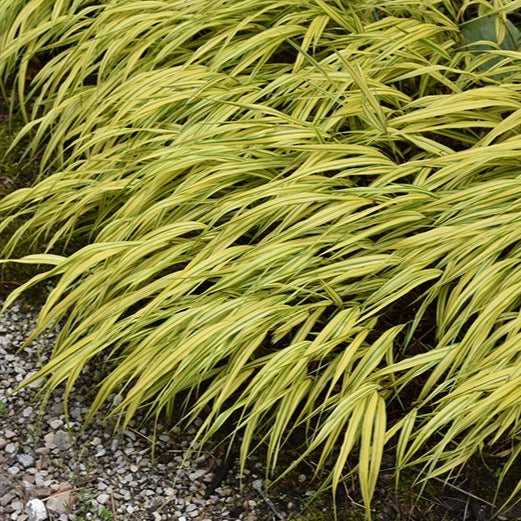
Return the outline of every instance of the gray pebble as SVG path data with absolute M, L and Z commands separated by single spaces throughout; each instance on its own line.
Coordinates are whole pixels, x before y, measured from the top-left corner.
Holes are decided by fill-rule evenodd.
M 11 340 L 5 335 L 0 335 L 0 347 L 4 350 L 6 350 L 10 348 L 11 346 Z
M 96 500 L 97 502 L 103 505 L 109 501 L 110 497 L 108 494 L 104 493 L 97 495 Z
M 53 419 L 48 422 L 51 428 L 55 430 L 59 429 L 63 424 L 63 421 L 60 419 Z
M 34 463 L 34 458 L 32 455 L 28 454 L 18 454 L 17 457 L 18 462 L 22 464 L 25 468 L 32 467 Z

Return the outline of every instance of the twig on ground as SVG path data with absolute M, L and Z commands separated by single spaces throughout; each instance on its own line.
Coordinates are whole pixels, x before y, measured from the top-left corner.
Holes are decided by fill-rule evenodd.
M 252 483 L 252 487 L 261 495 L 263 499 L 274 514 L 278 519 L 283 520 L 285 519 L 285 516 L 278 512 L 275 506 L 264 491 L 263 486 L 262 480 L 256 480 Z

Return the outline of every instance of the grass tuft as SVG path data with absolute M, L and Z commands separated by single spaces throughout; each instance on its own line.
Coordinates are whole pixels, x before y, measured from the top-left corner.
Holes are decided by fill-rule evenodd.
M 45 245 L 17 262 L 49 268 L 10 294 L 6 307 L 35 284 L 51 279 L 56 282 L 42 309 L 33 338 L 51 324 L 64 322 L 50 361 L 34 378 L 46 377 L 42 393 L 65 383 L 65 396 L 89 361 L 102 359 L 108 369 L 91 407 L 91 419 L 114 391 L 123 398 L 111 411 L 125 426 L 137 412 L 151 420 L 184 412 L 183 422 L 205 417 L 197 438 L 204 442 L 226 425 L 233 439 L 242 435 L 241 465 L 258 443 L 267 444 L 269 469 L 296 433 L 304 438 L 300 460 L 312 457 L 329 472 L 323 487 L 336 486 L 356 471 L 368 517 L 384 451 L 395 452 L 397 480 L 401 470 L 420 465 L 419 479 L 451 474 L 481 451 L 503 455 L 506 473 L 518 456 L 521 401 L 520 344 L 521 262 L 521 55 L 512 40 L 519 2 L 429 0 L 350 3 L 326 0 L 195 0 L 191 1 L 119 0 L 59 2 L 4 0 L 0 7 L 0 74 L 3 90 L 20 103 L 27 123 L 18 138 L 30 137 L 30 152 L 41 151 L 42 173 L 36 183 L 5 195 L 0 201 L 0 234 L 17 226 L 0 253 L 11 258 L 22 240 Z

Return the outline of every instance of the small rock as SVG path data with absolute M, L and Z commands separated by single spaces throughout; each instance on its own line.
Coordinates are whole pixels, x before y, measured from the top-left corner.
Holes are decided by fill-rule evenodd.
M 50 414 L 57 417 L 62 415 L 64 412 L 64 404 L 62 401 L 58 401 L 48 408 L 49 415 Z M 57 427 L 52 427 L 55 428 L 59 428 L 59 426 Z
M 69 448 L 70 446 L 70 440 L 69 435 L 65 432 L 61 430 L 60 430 L 55 433 L 54 440 L 54 444 L 61 450 L 65 450 Z
M 55 495 L 48 499 L 47 504 L 47 508 L 49 512 L 55 515 L 59 515 L 67 513 L 70 509 L 72 498 L 71 491 L 67 490 Z
M 10 454 L 14 454 L 16 452 L 16 448 L 15 444 L 11 443 L 10 443 L 6 445 L 4 450 Z
M 195 481 L 202 477 L 207 471 L 202 469 L 189 473 L 189 479 L 193 481 Z
M 133 432 L 129 430 L 125 430 L 123 434 L 128 437 L 133 441 L 135 441 L 136 437 L 136 436 Z
M 26 473 L 23 480 L 22 481 L 22 485 L 25 491 L 31 491 L 34 487 L 34 476 L 32 470 L 36 471 L 37 470 L 33 468 L 27 469 L 28 470 L 27 475 Z
M 81 417 L 82 412 L 80 407 L 75 407 L 70 410 L 70 416 L 75 419 L 77 419 Z
M 0 347 L 2 347 L 4 349 L 9 349 L 12 343 L 10 339 L 8 337 L 4 336 L 0 336 Z
M 55 430 L 59 429 L 63 424 L 63 421 L 60 419 L 54 419 L 48 422 L 51 428 Z
M 96 501 L 101 504 L 106 504 L 110 497 L 108 494 L 104 493 L 101 493 L 103 494 L 99 494 L 96 498 Z
M 48 486 L 48 480 L 42 475 L 38 473 L 35 476 L 35 483 L 37 486 L 46 487 Z
M 36 389 L 41 387 L 43 380 L 42 378 L 39 378 L 26 385 L 30 388 Z M 24 380 L 27 380 L 33 375 L 27 375 L 26 379 Z
M 55 439 L 55 434 L 52 432 L 48 433 L 44 436 L 44 442 L 47 448 L 53 449 L 51 448 L 56 448 Z
M 52 489 L 49 487 L 41 486 L 37 486 L 32 489 L 31 494 L 32 495 L 37 498 L 44 498 L 52 494 Z
M 7 492 L 7 493 L 0 497 L 0 505 L 5 507 L 6 506 L 12 502 L 15 497 L 16 497 L 14 492 Z
M 25 510 L 28 516 L 28 521 L 43 521 L 48 519 L 48 514 L 44 503 L 39 499 L 31 499 L 26 505 Z
M 51 485 L 52 490 L 53 490 L 57 492 L 62 492 L 72 488 L 72 485 L 68 482 L 64 481 L 66 482 L 55 483 Z
M 32 467 L 34 463 L 34 457 L 29 454 L 20 454 L 16 456 L 19 463 L 20 463 L 26 468 Z
M 0 472 L 0 496 L 8 492 L 12 492 L 13 488 L 12 480 Z

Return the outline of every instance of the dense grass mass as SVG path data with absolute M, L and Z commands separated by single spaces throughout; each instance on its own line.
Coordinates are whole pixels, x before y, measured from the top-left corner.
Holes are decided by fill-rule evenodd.
M 3 0 L 0 4 L 0 69 L 5 94 L 25 107 L 33 153 L 44 147 L 42 174 L 35 184 L 0 199 L 0 232 L 17 222 L 17 231 L 1 253 L 7 259 L 21 239 L 47 246 L 20 261 L 47 265 L 51 268 L 11 294 L 8 305 L 30 286 L 52 277 L 56 285 L 42 310 L 35 336 L 59 320 L 64 322 L 51 360 L 36 377 L 46 376 L 44 392 L 66 382 L 67 393 L 88 361 L 102 358 L 108 369 L 92 407 L 93 415 L 114 391 L 124 398 L 112 411 L 126 423 L 141 409 L 152 419 L 183 406 L 186 421 L 204 413 L 200 436 L 206 441 L 229 420 L 243 437 L 242 462 L 259 441 L 267 443 L 271 468 L 295 430 L 306 429 L 301 458 L 313 457 L 330 471 L 324 485 L 337 485 L 347 474 L 347 460 L 355 463 L 368 513 L 384 450 L 396 455 L 396 473 L 411 464 L 428 478 L 452 472 L 481 450 L 503 455 L 506 473 L 521 451 L 521 135 L 521 54 L 517 47 L 520 1 L 232 0 L 109 0 L 99 1 Z

